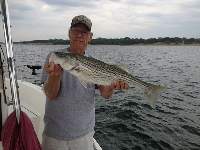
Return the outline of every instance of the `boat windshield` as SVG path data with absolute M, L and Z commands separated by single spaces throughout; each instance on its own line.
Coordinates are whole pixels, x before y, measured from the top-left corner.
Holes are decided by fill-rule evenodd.
M 4 36 L 3 23 L 3 17 L 1 11 L 0 13 L 0 61 L 2 64 L 1 63 L 1 68 L 0 72 L 2 73 L 3 70 L 4 72 L 4 76 L 8 77 L 9 76 L 8 71 L 7 61 L 6 50 L 5 40 Z M 0 78 L 2 75 L 1 73 Z
M 0 51 L 1 55 L 6 54 L 6 53 L 5 46 L 6 48 L 5 43 L 4 33 L 3 26 L 3 17 L 1 12 L 1 8 L 0 11 Z M 2 58 L 0 59 L 5 59 L 3 57 L 4 57 L 3 55 Z M 1 7 L 1 2 L 0 4 L 0 9 Z M 6 57 L 6 55 L 4 56 Z
M 5 43 L 4 34 L 3 27 L 3 23 L 2 19 L 3 19 L 2 15 L 0 15 L 0 44 L 2 48 L 3 46 L 5 50 Z M 1 7 L 1 6 L 0 5 L 0 7 Z M 1 14 L 1 13 L 0 12 L 0 14 Z

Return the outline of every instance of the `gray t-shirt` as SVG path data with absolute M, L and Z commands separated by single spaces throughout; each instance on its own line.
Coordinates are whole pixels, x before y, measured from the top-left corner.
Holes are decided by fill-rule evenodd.
M 95 85 L 87 83 L 87 89 L 80 83 L 79 79 L 68 72 L 64 70 L 61 80 L 61 85 L 60 90 L 58 95 L 55 99 L 50 101 L 46 97 L 46 102 L 44 120 L 45 126 L 44 130 L 44 134 L 48 136 L 62 140 L 70 140 L 78 137 L 83 136 L 88 133 L 94 131 L 95 121 L 95 101 L 94 97 L 95 93 Z M 45 82 L 48 77 L 47 73 L 43 70 L 41 82 Z M 48 55 L 45 63 L 48 63 L 49 55 Z M 66 48 L 64 52 L 67 52 Z

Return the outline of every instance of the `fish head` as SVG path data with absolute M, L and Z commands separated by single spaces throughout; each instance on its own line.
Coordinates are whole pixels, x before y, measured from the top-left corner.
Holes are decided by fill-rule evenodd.
M 76 59 L 72 54 L 68 53 L 59 52 L 55 52 L 51 54 L 49 60 L 49 62 L 54 62 L 55 64 L 59 64 L 63 69 L 68 70 L 69 70 L 76 65 Z

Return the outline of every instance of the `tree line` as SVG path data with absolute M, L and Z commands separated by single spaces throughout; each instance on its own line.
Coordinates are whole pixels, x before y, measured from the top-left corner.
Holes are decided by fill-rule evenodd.
M 155 38 L 150 38 L 146 39 L 140 38 L 133 38 L 125 37 L 123 38 L 97 38 L 92 40 L 91 43 L 91 44 L 96 45 L 131 45 L 138 44 L 145 45 L 152 44 L 159 45 L 165 44 L 170 45 L 174 45 L 191 44 L 200 44 L 200 38 L 188 38 L 172 37 L 167 37 L 161 38 L 163 37 Z M 28 41 L 16 42 L 18 43 L 22 43 L 27 44 L 31 43 L 40 44 L 49 44 L 58 45 L 69 44 L 69 40 L 59 39 L 51 39 L 47 40 L 38 40 Z

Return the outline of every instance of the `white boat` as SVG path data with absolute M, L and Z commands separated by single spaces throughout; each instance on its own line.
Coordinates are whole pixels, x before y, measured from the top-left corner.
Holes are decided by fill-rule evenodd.
M 2 74 L 2 70 L 4 73 L 4 70 L 2 66 L 0 69 L 0 95 L 2 118 L 2 126 L 9 115 L 11 113 L 16 110 L 16 116 L 17 114 L 18 106 L 20 101 L 20 106 L 21 110 L 25 112 L 29 117 L 31 120 L 40 143 L 42 142 L 42 133 L 44 128 L 44 124 L 43 120 L 45 108 L 45 100 L 46 98 L 40 86 L 35 85 L 31 83 L 19 80 L 17 80 L 15 75 L 15 71 L 11 69 L 9 71 L 9 77 L 7 78 Z M 2 16 L 3 20 L 4 28 L 5 46 L 7 50 L 7 54 L 11 53 L 10 57 L 7 56 L 7 61 L 9 57 L 10 61 L 11 59 L 10 65 L 8 62 L 8 66 L 11 65 L 14 69 L 14 62 L 12 62 L 13 55 L 12 50 L 12 44 L 10 32 L 10 26 L 8 10 L 7 4 L 7 0 L 0 0 Z M 102 149 L 96 141 L 97 140 L 93 139 L 94 147 L 95 150 L 102 150 Z M 3 150 L 1 141 L 0 144 L 0 150 Z M 1 63 L 2 59 L 0 59 Z M 14 92 L 14 97 L 13 95 Z
M 45 96 L 40 86 L 35 85 L 31 83 L 19 80 L 18 81 L 19 89 L 19 93 L 20 103 L 22 111 L 26 112 L 27 116 L 28 115 L 32 122 L 37 135 L 40 142 L 42 142 L 42 133 L 44 128 L 44 124 L 43 120 L 45 104 Z M 3 118 L 3 122 L 4 122 L 8 115 L 12 112 L 13 112 L 13 105 L 8 106 L 8 105 L 4 103 L 3 91 L 2 90 L 0 91 L 1 95 L 2 109 Z M 9 81 L 7 78 L 5 83 L 6 87 L 5 91 L 6 93 L 6 98 L 7 100 L 11 100 Z M 96 141 L 97 140 L 93 139 L 94 143 L 94 146 L 95 150 L 102 150 L 102 149 Z M 0 150 L 3 150 L 1 146 L 0 145 Z

